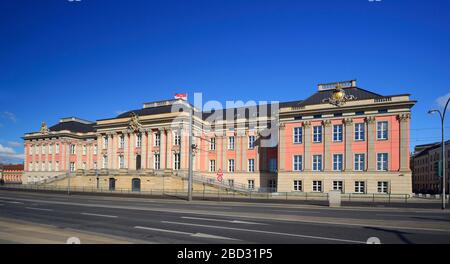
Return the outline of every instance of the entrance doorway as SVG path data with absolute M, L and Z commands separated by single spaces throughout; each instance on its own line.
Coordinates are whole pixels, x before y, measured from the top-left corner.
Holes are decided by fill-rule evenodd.
M 110 178 L 109 181 L 109 191 L 115 191 L 115 184 L 116 180 L 114 178 Z
M 141 188 L 141 183 L 140 179 L 136 178 L 132 179 L 132 192 L 140 192 Z

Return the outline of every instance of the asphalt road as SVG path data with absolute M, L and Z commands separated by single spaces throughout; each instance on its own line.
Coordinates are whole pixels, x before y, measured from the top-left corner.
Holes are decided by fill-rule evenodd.
M 33 223 L 50 225 L 62 229 L 77 230 L 151 243 L 325 243 L 367 243 L 368 238 L 375 237 L 383 243 L 450 243 L 450 212 L 432 209 L 348 207 L 333 209 L 322 206 L 306 205 L 195 201 L 190 203 L 179 200 L 170 200 L 96 196 L 17 192 L 0 190 L 0 217 Z M 0 241 L 7 242 L 0 231 Z

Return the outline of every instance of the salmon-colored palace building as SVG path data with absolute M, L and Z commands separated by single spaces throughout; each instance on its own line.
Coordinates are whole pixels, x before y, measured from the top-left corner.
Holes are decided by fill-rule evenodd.
M 340 190 L 344 193 L 379 193 L 412 194 L 411 174 L 409 163 L 410 110 L 416 102 L 407 94 L 383 96 L 356 86 L 356 80 L 320 85 L 316 92 L 304 100 L 279 103 L 277 111 L 272 103 L 265 107 L 260 105 L 256 114 L 242 107 L 206 112 L 194 111 L 193 141 L 195 145 L 193 167 L 196 177 L 203 177 L 214 181 L 218 172 L 223 172 L 223 183 L 232 186 L 245 186 L 256 191 L 267 190 L 274 192 L 327 192 L 331 190 Z M 129 111 L 112 118 L 91 122 L 76 118 L 62 118 L 59 123 L 48 128 L 43 124 L 40 131 L 24 134 L 25 160 L 24 183 L 34 183 L 63 174 L 69 170 L 81 180 L 72 180 L 86 186 L 105 186 L 114 189 L 116 185 L 139 191 L 159 187 L 151 182 L 157 182 L 158 175 L 186 175 L 188 167 L 188 132 L 189 114 L 187 101 L 181 99 L 144 103 L 143 109 Z M 276 143 L 268 146 L 261 143 L 270 139 L 262 136 L 269 128 L 276 132 L 269 138 Z M 212 116 L 223 116 L 224 120 L 210 122 Z M 232 113 L 230 118 L 225 119 L 225 112 Z

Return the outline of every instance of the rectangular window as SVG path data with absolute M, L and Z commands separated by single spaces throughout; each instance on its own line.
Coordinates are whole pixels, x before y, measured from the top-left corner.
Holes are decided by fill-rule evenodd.
M 365 123 L 356 123 L 354 129 L 354 140 L 357 141 L 364 141 L 365 139 Z
M 378 189 L 377 187 L 378 193 L 386 193 L 390 192 L 388 190 L 388 182 L 384 181 L 379 181 L 378 184 Z
M 365 182 L 363 181 L 355 181 L 355 193 L 365 193 Z
M 322 171 L 322 155 L 313 155 L 313 171 Z
M 275 158 L 271 158 L 269 161 L 269 171 L 272 172 L 277 172 L 277 159 Z
M 154 154 L 154 169 L 156 170 L 160 170 L 160 154 Z
M 58 154 L 59 154 L 60 149 L 60 145 L 58 144 L 56 144 L 55 153 Z
M 29 155 L 33 155 L 33 145 L 32 147 L 30 144 Z
M 210 148 L 208 149 L 212 150 L 216 150 L 216 138 L 211 138 L 210 141 Z
M 76 150 L 76 146 L 72 144 L 70 146 L 70 154 L 73 155 L 75 154 Z
M 343 181 L 333 181 L 333 190 L 341 191 L 342 193 L 343 189 Z
M 139 148 L 142 146 L 142 134 L 140 133 L 139 132 L 136 136 L 136 147 Z
M 300 193 L 303 189 L 302 188 L 302 181 L 300 180 L 294 180 L 294 191 L 299 191 Z
M 336 171 L 342 171 L 343 169 L 343 154 L 333 154 L 333 170 Z
M 83 162 L 82 165 L 82 169 L 85 170 L 86 170 L 86 162 Z
M 377 140 L 387 140 L 388 138 L 388 122 L 386 121 L 379 121 L 381 122 L 377 122 Z
M 230 136 L 229 138 L 228 136 L 228 150 L 234 150 L 234 144 L 235 146 L 234 142 L 235 144 L 234 138 L 235 140 L 234 136 Z
M 235 170 L 235 161 L 234 159 L 230 159 L 229 161 L 228 159 L 228 172 L 234 172 Z
M 119 155 L 119 168 L 121 169 L 125 168 L 125 160 L 123 155 Z
M 365 154 L 355 154 L 354 166 L 354 170 L 357 171 L 364 171 L 365 169 Z
M 293 131 L 293 143 L 296 144 L 301 144 L 302 142 L 303 132 L 303 128 L 301 127 L 295 127 Z
M 234 187 L 234 180 L 232 179 L 228 179 L 228 185 L 232 187 L 233 185 Z
M 87 149 L 86 145 L 83 145 L 82 148 L 82 155 L 87 155 Z
M 48 171 L 52 171 L 53 167 L 52 169 L 52 161 L 49 161 L 48 164 Z
M 59 161 L 56 161 L 55 166 L 55 171 L 57 171 L 58 173 L 59 169 Z
M 41 154 L 45 154 L 46 152 L 45 153 L 46 145 L 41 145 Z
M 35 151 L 34 152 L 36 155 L 39 154 L 39 150 L 37 145 L 35 145 Z
M 174 156 L 174 170 L 180 170 L 180 153 L 175 153 Z
M 102 163 L 103 167 L 101 168 L 106 169 L 108 168 L 108 156 L 104 155 L 103 158 L 103 165 Z
M 48 151 L 49 154 L 53 154 L 53 144 L 49 144 L 48 147 L 49 145 L 49 153 Z
M 248 180 L 248 189 L 250 190 L 254 190 L 255 187 L 254 180 Z
M 268 180 L 268 188 L 270 192 L 276 192 L 277 187 L 277 183 L 276 180 L 272 179 L 270 180 Z
M 33 164 L 31 161 L 29 164 L 29 169 L 27 170 L 32 171 L 33 171 Z
M 209 171 L 211 172 L 215 172 L 216 170 L 216 160 L 210 160 L 209 163 Z
M 70 172 L 74 172 L 75 170 L 75 162 L 70 162 Z
M 96 154 L 97 156 L 98 149 L 98 145 L 94 145 L 94 152 L 93 150 L 95 156 Z
M 120 135 L 119 140 L 119 149 L 124 149 L 125 147 L 125 135 L 121 134 L 123 135 Z
M 255 160 L 253 159 L 249 159 L 248 162 L 248 171 L 250 172 L 254 172 L 255 170 Z
M 294 155 L 293 158 L 293 171 L 301 171 L 303 169 L 302 166 L 302 156 L 300 155 Z
M 313 181 L 312 190 L 314 192 L 322 192 L 322 181 Z
M 179 146 L 181 145 L 181 135 L 178 133 L 174 133 L 174 145 Z
M 154 146 L 159 147 L 160 145 L 161 138 L 161 134 L 158 132 L 154 134 Z
M 108 143 L 109 141 L 108 136 L 103 136 L 103 149 L 108 149 Z
M 248 139 L 248 149 L 254 149 L 255 143 L 255 136 L 249 136 Z
M 343 125 L 334 125 L 333 128 L 333 141 L 336 142 L 342 142 L 343 140 Z
M 386 153 L 378 153 L 377 156 L 377 170 L 380 171 L 388 171 L 388 154 Z
M 313 129 L 313 142 L 316 143 L 321 143 L 322 141 L 322 126 L 314 126 Z

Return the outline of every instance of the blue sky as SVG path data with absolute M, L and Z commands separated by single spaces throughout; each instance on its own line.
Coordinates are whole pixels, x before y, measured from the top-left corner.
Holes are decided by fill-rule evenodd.
M 383 0 L 379 2 L 364 0 L 291 0 L 203 0 L 158 1 L 140 0 L 83 0 L 79 2 L 64 0 L 1 0 L 0 5 L 0 161 L 18 161 L 23 150 L 21 136 L 26 132 L 37 131 L 44 120 L 51 126 L 61 117 L 76 116 L 91 120 L 113 117 L 119 112 L 139 108 L 145 102 L 170 98 L 177 92 L 203 92 L 204 100 L 275 100 L 286 101 L 306 98 L 316 90 L 316 84 L 356 78 L 360 87 L 385 95 L 411 93 L 413 98 L 419 101 L 413 109 L 411 145 L 440 140 L 440 126 L 437 116 L 429 116 L 426 110 L 438 107 L 437 99 L 450 94 L 450 3 L 446 0 Z M 445 125 L 450 128 L 450 121 Z

